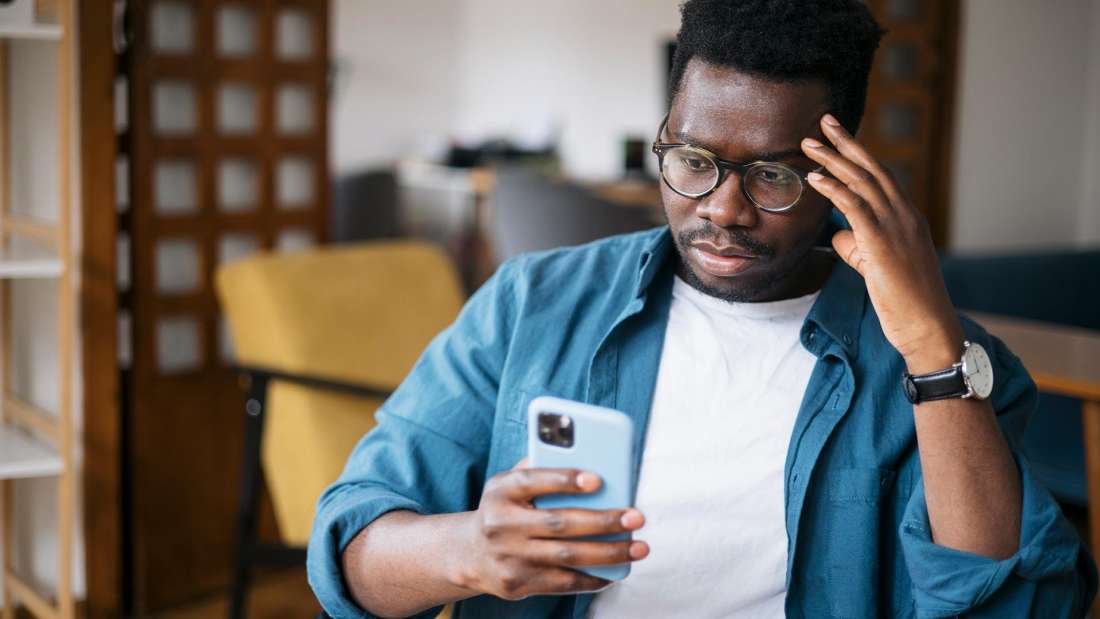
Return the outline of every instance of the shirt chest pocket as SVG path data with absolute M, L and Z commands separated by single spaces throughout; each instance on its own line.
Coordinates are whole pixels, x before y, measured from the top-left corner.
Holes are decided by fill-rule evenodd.
M 825 581 L 821 583 L 829 592 L 827 608 L 817 609 L 822 614 L 833 617 L 851 617 L 873 615 L 885 608 L 891 608 L 893 613 L 903 617 L 908 611 L 902 603 L 908 580 L 896 540 L 896 526 L 907 495 L 907 481 L 900 480 L 896 470 L 869 467 L 834 470 L 824 475 L 826 501 L 818 525 L 814 527 L 819 563 L 816 572 Z
M 528 454 L 528 407 L 531 401 L 538 397 L 546 395 L 575 400 L 580 400 L 577 394 L 564 392 L 558 389 L 519 387 L 510 387 L 503 390 L 498 401 L 491 450 L 489 460 L 489 475 L 511 468 Z
M 488 476 L 511 468 L 527 455 L 527 405 L 537 396 L 529 390 L 517 388 L 511 388 L 502 392 L 499 399 L 494 424 L 492 441 L 488 465 Z
M 833 505 L 841 505 L 854 503 L 877 505 L 881 500 L 883 496 L 889 495 L 892 490 L 897 476 L 895 471 L 889 469 L 873 468 L 853 468 L 833 471 L 826 474 L 828 484 L 827 493 L 829 503 Z

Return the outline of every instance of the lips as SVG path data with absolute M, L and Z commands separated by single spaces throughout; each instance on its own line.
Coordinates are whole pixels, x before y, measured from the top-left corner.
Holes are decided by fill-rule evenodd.
M 697 264 L 707 273 L 717 277 L 731 277 L 749 268 L 758 257 L 743 249 L 733 246 L 726 246 L 720 247 L 704 242 L 696 242 L 691 245 L 690 250 Z

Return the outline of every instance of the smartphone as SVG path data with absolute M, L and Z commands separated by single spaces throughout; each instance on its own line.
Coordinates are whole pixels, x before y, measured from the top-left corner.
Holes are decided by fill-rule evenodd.
M 595 493 L 545 495 L 534 498 L 536 508 L 578 508 L 596 510 L 626 508 L 630 506 L 633 489 L 633 421 L 625 414 L 616 410 L 543 395 L 532 401 L 528 408 L 528 448 L 529 462 L 532 467 L 559 468 L 574 468 L 592 472 L 601 477 L 602 484 Z M 578 571 L 609 580 L 621 580 L 629 574 L 630 563 L 577 567 Z M 611 541 L 631 538 L 629 532 L 580 538 Z

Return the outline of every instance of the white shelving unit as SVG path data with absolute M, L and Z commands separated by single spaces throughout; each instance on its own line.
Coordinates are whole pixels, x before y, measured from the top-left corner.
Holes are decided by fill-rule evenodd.
M 12 426 L 0 426 L 0 479 L 7 480 L 58 476 L 62 471 L 65 463 L 53 448 L 20 429 Z
M 9 27 L 0 23 L 0 38 L 11 40 L 25 39 L 32 40 L 52 40 L 57 41 L 61 40 L 63 33 L 62 28 L 58 25 L 47 24 L 43 25 L 35 25 L 28 27 Z
M 42 248 L 35 248 L 34 250 L 14 252 L 10 250 L 0 251 L 0 279 L 57 279 L 65 272 L 65 264 L 57 255 Z
M 72 381 L 75 300 L 72 285 L 73 264 L 70 245 L 71 197 L 70 184 L 74 104 L 74 0 L 39 0 L 38 5 L 48 4 L 58 22 L 17 28 L 0 25 L 0 369 L 0 529 L 4 550 L 0 573 L 0 585 L 4 593 L 4 606 L 0 611 L 0 619 L 13 619 L 17 605 L 38 619 L 72 619 L 75 615 L 72 585 L 75 484 L 73 464 Z M 58 161 L 53 170 L 58 191 L 57 221 L 39 221 L 13 211 L 11 201 L 11 162 L 21 154 L 11 143 L 12 110 L 10 102 L 9 44 L 21 40 L 53 41 L 58 45 L 57 136 Z M 49 280 L 57 284 L 58 411 L 45 411 L 22 399 L 8 383 L 11 375 L 13 326 L 11 318 L 12 298 L 19 290 L 11 284 L 17 279 Z M 28 533 L 14 530 L 14 483 L 32 478 L 55 478 L 57 482 L 57 564 L 56 591 L 48 593 L 36 588 L 31 579 L 18 573 L 13 561 L 13 540 Z

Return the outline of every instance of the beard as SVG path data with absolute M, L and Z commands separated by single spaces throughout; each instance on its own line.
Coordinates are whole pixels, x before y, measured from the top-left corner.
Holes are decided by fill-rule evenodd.
M 700 229 L 679 232 L 673 236 L 680 261 L 678 272 L 682 279 L 695 289 L 709 296 L 733 303 L 757 302 L 788 281 L 789 277 L 803 266 L 813 247 L 813 239 L 790 252 L 781 254 L 771 245 L 753 238 L 745 229 L 739 228 L 724 230 L 706 220 Z M 754 254 L 757 262 L 750 277 L 735 277 L 727 279 L 729 286 L 714 286 L 701 279 L 695 271 L 688 256 L 691 244 L 701 239 L 718 245 L 736 245 Z

